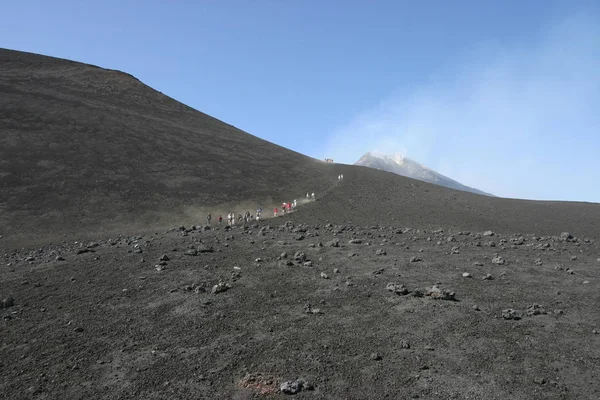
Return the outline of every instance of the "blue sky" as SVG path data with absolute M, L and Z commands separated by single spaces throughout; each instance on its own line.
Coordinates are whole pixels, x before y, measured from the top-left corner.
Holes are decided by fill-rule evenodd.
M 178 100 L 262 138 L 316 158 L 332 157 L 339 162 L 352 163 L 367 151 L 399 152 L 464 184 L 505 197 L 600 202 L 600 3 L 596 1 L 311 1 L 125 1 L 18 1 L 6 1 L 1 5 L 0 46 L 76 60 L 131 73 L 145 83 Z

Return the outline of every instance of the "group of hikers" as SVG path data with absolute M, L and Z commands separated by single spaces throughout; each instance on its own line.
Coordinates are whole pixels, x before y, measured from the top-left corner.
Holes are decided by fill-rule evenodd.
M 227 222 L 228 226 L 233 226 L 237 224 L 245 224 L 251 221 L 257 221 L 261 219 L 262 215 L 262 208 L 260 207 L 256 210 L 256 215 L 252 214 L 248 211 L 242 215 L 243 214 L 237 214 L 237 217 L 235 211 L 227 214 Z M 211 213 L 208 213 L 206 217 L 208 225 L 211 225 L 212 217 Z M 223 222 L 223 216 L 219 215 L 217 219 L 218 225 L 221 226 Z
M 242 215 L 243 214 L 238 214 L 234 211 L 227 214 L 227 225 L 230 226 L 245 224 L 252 221 L 258 221 L 262 219 L 263 213 L 263 209 L 259 206 L 256 211 L 256 214 L 252 214 L 248 211 Z M 275 217 L 289 213 L 295 210 L 298 205 L 296 198 L 292 202 L 282 202 L 281 208 L 275 207 L 273 210 L 273 216 Z M 311 193 L 306 193 L 306 200 L 315 200 L 315 192 Z M 211 213 L 206 214 L 207 225 L 212 226 L 212 217 Z M 222 225 L 224 219 L 221 214 L 217 218 L 218 227 Z
M 263 215 L 263 209 L 259 206 L 256 211 L 256 214 L 252 214 L 248 211 L 242 215 L 243 214 L 238 214 L 234 211 L 227 214 L 227 225 L 231 227 L 236 225 L 247 224 L 248 222 L 261 220 Z M 292 202 L 282 202 L 281 208 L 275 207 L 273 210 L 273 216 L 284 215 L 293 212 L 299 204 L 295 198 Z M 316 199 L 314 192 L 310 193 L 306 192 L 306 200 L 308 201 Z M 206 214 L 207 225 L 212 226 L 212 217 L 211 213 Z M 217 218 L 218 227 L 222 225 L 224 218 L 220 214 Z M 338 176 L 338 181 L 342 181 L 344 178 L 343 173 Z

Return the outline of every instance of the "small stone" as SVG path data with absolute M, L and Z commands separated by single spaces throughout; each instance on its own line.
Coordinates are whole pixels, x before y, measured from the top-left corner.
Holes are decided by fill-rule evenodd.
M 382 249 L 378 249 L 375 254 L 380 256 L 384 256 L 387 255 L 386 251 Z
M 66 259 L 62 256 L 58 256 L 54 259 L 57 261 L 63 261 Z
M 408 349 L 410 348 L 410 344 L 406 341 L 404 340 L 400 340 L 399 345 L 400 343 L 400 347 L 404 349 Z
M 196 256 L 198 253 L 199 252 L 195 249 L 190 249 L 185 251 L 185 255 L 192 256 Z
M 589 280 L 585 280 L 581 283 L 585 284 L 589 284 L 590 283 Z
M 260 258 L 256 258 L 255 261 L 257 263 L 263 262 L 261 261 L 263 260 L 259 257 Z
M 349 242 L 349 244 L 361 244 L 362 242 L 362 240 L 360 239 L 351 239 Z
M 465 272 L 462 274 L 463 278 L 470 278 L 473 276 L 470 273 L 466 272 Z
M 474 305 L 473 304 L 472 309 L 476 311 L 480 311 L 480 307 L 478 305 Z
M 329 277 L 325 272 L 321 272 L 320 275 L 321 278 L 325 279 L 329 279 Z
M 490 274 L 486 274 L 483 279 L 484 280 L 493 280 L 493 276 Z
M 333 271 L 335 273 L 340 273 L 340 270 L 338 268 L 334 268 Z
M 492 231 L 485 231 L 484 233 L 483 231 L 483 236 L 493 236 L 496 234 Z
M 77 327 L 72 331 L 80 333 L 84 331 L 84 328 L 82 327 Z
M 574 255 L 569 258 L 573 261 L 577 260 L 577 256 L 575 255 Z
M 163 254 L 159 259 L 159 261 L 161 261 L 165 262 L 170 260 L 168 256 L 165 254 Z
M 377 361 L 382 360 L 382 358 L 380 354 L 376 352 L 375 352 L 371 354 L 370 358 L 373 360 Z
M 312 267 L 313 264 L 312 261 L 309 260 L 309 261 L 304 262 L 303 266 L 304 265 L 306 267 Z
M 409 261 L 412 262 L 418 262 L 422 261 L 422 259 L 418 257 L 414 256 L 412 257 L 411 257 Z

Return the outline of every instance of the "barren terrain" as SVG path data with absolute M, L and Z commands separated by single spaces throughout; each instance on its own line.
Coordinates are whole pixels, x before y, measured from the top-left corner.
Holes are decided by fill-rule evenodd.
M 320 162 L 261 140 L 163 96 L 124 73 L 47 57 L 0 50 L 0 394 L 9 399 L 101 398 L 184 399 L 314 398 L 323 399 L 596 399 L 600 397 L 600 248 L 600 204 L 530 201 L 487 197 L 448 189 L 373 169 Z M 268 218 L 231 228 L 215 223 L 218 213 L 253 211 L 261 204 Z M 271 207 L 315 191 L 317 197 L 290 214 L 272 219 Z M 206 226 L 205 212 L 213 213 L 212 227 Z

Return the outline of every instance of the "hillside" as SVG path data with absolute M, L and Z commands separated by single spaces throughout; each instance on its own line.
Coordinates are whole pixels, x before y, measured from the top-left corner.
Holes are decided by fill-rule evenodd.
M 227 203 L 238 205 L 242 200 L 249 209 L 310 191 L 321 192 L 335 181 L 334 167 L 265 141 L 178 102 L 144 84 L 126 73 L 51 57 L 0 49 L 0 234 L 25 234 L 60 231 L 66 232 L 119 228 L 161 223 L 174 223 L 203 214 L 206 207 Z
M 357 161 L 354 165 L 364 166 L 394 173 L 403 176 L 446 187 L 453 189 L 460 190 L 490 196 L 490 194 L 477 189 L 472 188 L 462 184 L 410 159 L 399 154 L 391 156 L 374 152 L 368 152 Z
M 254 209 L 259 203 L 265 209 L 310 192 L 316 192 L 318 201 L 300 210 L 297 217 L 316 221 L 360 221 L 365 224 L 390 224 L 394 221 L 426 226 L 450 225 L 459 229 L 496 229 L 506 232 L 523 232 L 553 234 L 566 230 L 591 237 L 599 236 L 600 208 L 599 204 L 525 201 L 488 197 L 450 189 L 370 168 L 324 163 L 265 141 L 182 104 L 145 85 L 126 73 L 55 58 L 0 49 L 0 232 L 3 244 L 34 243 L 84 235 L 102 237 L 112 233 L 133 233 L 158 228 L 203 223 L 205 212 L 220 213 Z M 340 185 L 335 178 L 342 172 L 346 178 Z

